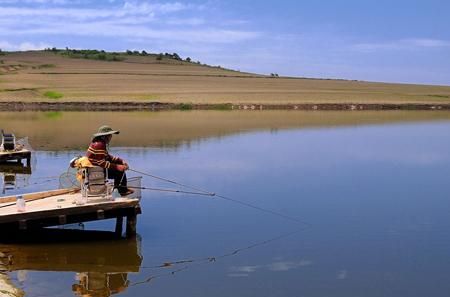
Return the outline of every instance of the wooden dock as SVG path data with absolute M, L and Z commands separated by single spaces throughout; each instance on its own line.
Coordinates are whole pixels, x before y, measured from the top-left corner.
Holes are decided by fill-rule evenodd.
M 33 230 L 45 227 L 87 222 L 92 221 L 110 219 L 116 219 L 115 233 L 121 236 L 123 227 L 123 218 L 127 217 L 126 230 L 127 237 L 133 237 L 136 233 L 137 215 L 141 213 L 139 202 L 139 198 L 123 197 L 112 200 L 108 197 L 89 197 L 88 202 L 83 205 L 78 205 L 74 202 L 81 196 L 81 192 L 68 189 L 56 190 L 36 193 L 24 194 L 23 196 L 26 202 L 26 207 L 25 212 L 18 212 L 16 204 L 16 196 L 12 196 L 0 198 L 0 234 L 11 233 L 19 231 Z
M 31 151 L 26 149 L 21 148 L 23 149 L 19 149 L 8 151 L 6 150 L 0 151 L 0 163 L 3 163 L 11 161 L 15 161 L 20 162 L 24 159 L 26 159 L 27 163 L 28 168 L 29 167 L 31 163 Z

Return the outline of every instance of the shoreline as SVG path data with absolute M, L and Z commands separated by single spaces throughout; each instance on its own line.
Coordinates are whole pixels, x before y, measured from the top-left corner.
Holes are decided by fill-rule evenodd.
M 441 104 L 421 103 L 326 103 L 278 104 L 248 104 L 217 103 L 211 104 L 185 103 L 142 102 L 130 101 L 108 102 L 79 102 L 75 101 L 59 102 L 16 102 L 0 101 L 0 111 L 153 111 L 176 110 L 279 110 L 295 110 L 308 111 L 323 110 L 340 111 L 349 110 L 353 111 L 368 110 L 372 111 L 381 110 L 450 110 L 450 103 Z

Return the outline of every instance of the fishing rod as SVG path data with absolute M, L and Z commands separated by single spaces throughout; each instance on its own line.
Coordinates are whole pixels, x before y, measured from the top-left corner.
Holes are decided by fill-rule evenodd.
M 127 188 L 136 189 L 146 190 L 150 190 L 164 192 L 180 193 L 187 194 L 195 195 L 208 196 L 215 196 L 215 194 L 213 193 L 209 193 L 195 192 L 179 190 L 171 189 L 156 188 L 148 187 L 143 187 L 127 186 Z
M 203 195 L 207 196 L 216 197 L 244 206 L 267 213 L 276 216 L 280 217 L 287 220 L 302 224 L 307 226 L 311 226 L 311 224 L 307 222 L 275 211 L 268 209 L 260 207 L 256 205 L 245 202 L 229 197 L 212 192 L 198 188 L 193 186 L 180 183 L 179 182 L 162 177 L 152 174 L 144 172 L 129 168 L 128 170 L 153 178 L 193 190 L 198 192 L 190 192 L 187 194 L 192 194 Z M 170 190 L 166 190 L 169 192 L 183 193 L 186 191 Z
M 163 181 L 178 185 L 192 190 L 205 193 L 211 196 L 215 196 L 216 194 L 212 192 L 207 191 L 199 188 L 188 185 L 182 184 L 178 182 L 165 178 L 151 174 L 136 170 L 129 168 L 128 169 L 128 170 L 150 177 Z

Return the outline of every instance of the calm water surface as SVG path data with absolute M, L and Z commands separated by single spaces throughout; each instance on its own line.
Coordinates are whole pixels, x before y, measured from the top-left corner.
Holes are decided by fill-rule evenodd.
M 311 225 L 304 225 L 217 198 L 144 191 L 141 204 L 144 213 L 138 218 L 138 238 L 131 240 L 102 240 L 62 243 L 0 245 L 5 250 L 12 251 L 15 256 L 13 268 L 8 274 L 13 284 L 31 296 L 107 296 L 113 294 L 124 296 L 435 296 L 447 296 L 450 291 L 450 189 L 447 184 L 450 177 L 450 121 L 417 123 L 259 131 L 206 139 L 172 148 L 140 148 L 112 147 L 111 153 L 124 157 L 133 168 L 213 191 L 223 195 L 297 218 Z M 68 160 L 82 151 L 37 151 L 32 176 L 17 175 L 17 189 L 5 191 L 9 194 L 54 188 L 58 186 L 58 180 L 49 178 L 67 169 Z M 114 221 L 85 224 L 85 230 L 114 230 Z M 145 177 L 142 182 L 144 186 L 173 188 L 169 184 Z

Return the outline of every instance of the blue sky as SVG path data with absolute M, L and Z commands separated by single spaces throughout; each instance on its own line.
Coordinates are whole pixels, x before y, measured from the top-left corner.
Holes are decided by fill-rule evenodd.
M 49 47 L 92 48 L 119 51 L 129 49 L 153 52 L 174 52 L 201 62 L 240 70 L 267 74 L 273 72 L 282 75 L 325 78 L 337 78 L 380 81 L 450 85 L 450 1 L 430 0 L 426 1 L 402 0 L 355 1 L 351 0 L 331 1 L 267 1 L 245 1 L 195 0 L 191 1 L 73 0 L 0 0 L 0 48 L 4 50 L 25 50 Z

